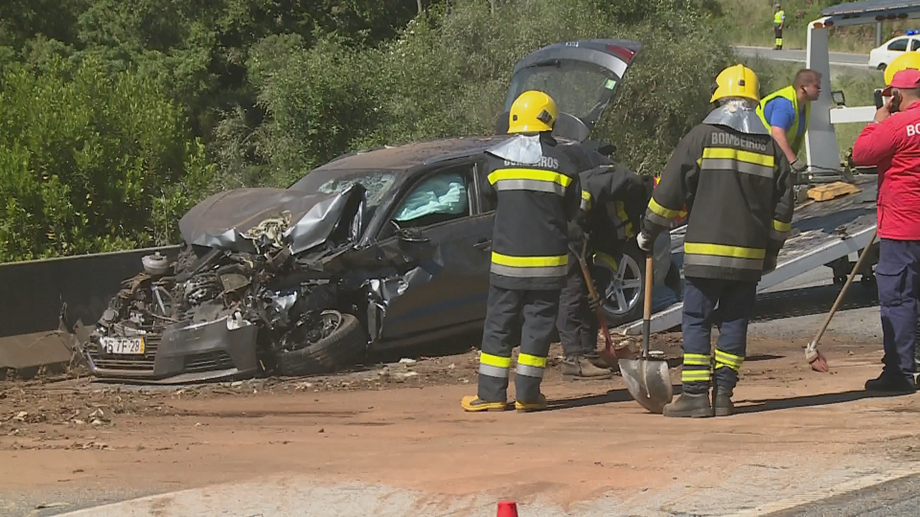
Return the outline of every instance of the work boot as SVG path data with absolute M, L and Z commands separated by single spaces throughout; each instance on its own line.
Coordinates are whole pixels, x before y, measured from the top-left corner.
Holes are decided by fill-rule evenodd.
M 515 409 L 519 412 L 526 412 L 539 411 L 547 409 L 548 405 L 547 401 L 544 395 L 540 393 L 539 400 L 532 402 L 527 402 L 515 401 Z
M 606 379 L 611 378 L 613 374 L 611 370 L 604 368 L 600 368 L 586 357 L 582 356 L 569 356 L 564 358 L 562 366 L 562 372 L 564 377 L 569 380 L 588 379 Z
M 731 416 L 734 412 L 734 406 L 731 399 L 732 395 L 732 391 L 724 388 L 713 390 L 713 404 L 714 416 Z
M 478 396 L 464 396 L 462 399 L 461 404 L 464 409 L 469 412 L 492 411 L 505 411 L 507 408 L 507 401 L 485 401 L 478 398 Z
M 618 366 L 615 370 L 609 365 L 600 357 L 599 353 L 595 350 L 584 354 L 585 359 L 586 359 L 597 368 L 608 370 L 612 372 L 618 371 Z
M 710 397 L 708 392 L 700 393 L 689 393 L 683 392 L 676 401 L 668 404 L 663 408 L 663 415 L 667 417 L 692 417 L 696 418 L 705 417 L 712 417 L 714 414 L 710 401 Z
M 910 378 L 901 375 L 884 373 L 884 371 L 878 378 L 866 381 L 864 390 L 869 391 L 896 394 L 911 394 L 916 393 L 917 389 L 916 383 L 908 379 Z

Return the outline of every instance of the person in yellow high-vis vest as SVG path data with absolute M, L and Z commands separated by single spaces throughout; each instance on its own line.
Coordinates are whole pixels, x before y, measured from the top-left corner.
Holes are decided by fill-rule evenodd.
M 821 74 L 811 69 L 801 69 L 796 74 L 793 84 L 765 96 L 755 111 L 765 126 L 769 128 L 772 136 L 784 153 L 794 172 L 801 173 L 807 169 L 807 164 L 797 159 L 810 119 L 811 102 L 817 100 L 821 91 Z
M 775 50 L 782 50 L 783 42 L 782 32 L 784 27 L 785 15 L 779 3 L 774 4 L 775 10 L 773 22 L 775 42 Z

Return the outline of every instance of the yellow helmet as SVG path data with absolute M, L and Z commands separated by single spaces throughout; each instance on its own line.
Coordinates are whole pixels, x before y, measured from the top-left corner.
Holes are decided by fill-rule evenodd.
M 894 75 L 898 72 L 907 69 L 920 69 L 920 52 L 915 52 L 906 52 L 894 59 L 885 69 L 884 76 L 885 84 L 886 86 L 890 85 Z
M 714 102 L 720 99 L 728 97 L 738 97 L 750 99 L 756 102 L 760 101 L 759 81 L 756 75 L 751 69 L 739 64 L 724 69 L 716 78 L 716 88 L 711 98 L 710 102 Z
M 517 133 L 551 131 L 558 115 L 557 106 L 551 97 L 543 92 L 532 90 L 523 92 L 515 101 L 510 108 L 508 134 Z

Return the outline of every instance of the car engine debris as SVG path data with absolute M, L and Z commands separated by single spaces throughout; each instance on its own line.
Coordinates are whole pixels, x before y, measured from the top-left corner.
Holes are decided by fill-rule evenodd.
M 300 237 L 294 232 L 299 224 L 315 237 L 319 233 L 316 228 L 304 225 L 288 210 L 276 211 L 245 230 L 237 227 L 233 241 L 226 241 L 228 233 L 223 232 L 224 245 L 208 246 L 187 244 L 172 262 L 160 253 L 142 257 L 143 271 L 124 281 L 104 312 L 83 351 L 97 371 L 107 377 L 146 378 L 166 377 L 155 372 L 157 355 L 171 354 L 184 361 L 183 375 L 208 372 L 251 375 L 262 373 L 273 374 L 286 354 L 307 347 L 331 336 L 347 321 L 338 309 L 352 309 L 339 294 L 338 279 L 323 269 L 325 260 L 351 246 L 358 210 L 352 210 L 353 219 L 336 217 L 340 225 L 327 224 L 325 242 L 295 256 L 290 245 Z M 361 199 L 364 190 L 357 186 L 333 199 L 340 206 L 360 208 L 346 199 Z M 303 363 L 282 370 L 297 373 L 319 373 L 330 365 Z M 239 363 L 251 364 L 256 371 L 240 372 Z M 168 344 L 172 349 L 187 347 L 182 355 L 164 350 Z M 208 378 L 200 375 L 195 380 Z

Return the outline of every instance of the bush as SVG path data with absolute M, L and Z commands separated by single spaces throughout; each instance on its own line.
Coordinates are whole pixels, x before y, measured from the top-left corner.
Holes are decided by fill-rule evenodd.
M 174 242 L 178 234 L 174 223 L 186 208 L 201 196 L 215 167 L 207 165 L 203 147 L 189 141 L 180 107 L 170 102 L 165 95 L 131 73 L 108 74 L 98 60 L 88 59 L 72 67 L 60 58 L 51 56 L 38 69 L 16 64 L 5 66 L 0 87 L 0 173 L 0 199 L 5 200 L 0 212 L 0 262 L 112 250 Z
M 275 60 L 270 74 L 252 79 L 260 89 L 260 100 L 268 115 L 265 124 L 254 132 L 260 158 L 270 164 L 274 183 L 289 170 L 300 174 L 338 154 L 359 148 L 431 138 L 491 133 L 496 119 L 501 113 L 514 64 L 525 55 L 548 44 L 579 39 L 602 38 L 636 39 L 646 45 L 637 62 L 630 69 L 616 103 L 608 109 L 594 137 L 612 140 L 621 150 L 618 159 L 640 173 L 657 173 L 682 135 L 705 116 L 715 75 L 730 62 L 730 49 L 705 22 L 704 2 L 667 0 L 609 3 L 590 0 L 521 0 L 504 3 L 493 16 L 487 2 L 459 1 L 448 11 L 436 8 L 412 21 L 397 39 L 376 49 L 351 52 L 334 45 L 291 50 L 286 58 Z M 222 154 L 237 157 L 245 154 L 223 147 Z M 235 137 L 230 146 L 243 141 Z

